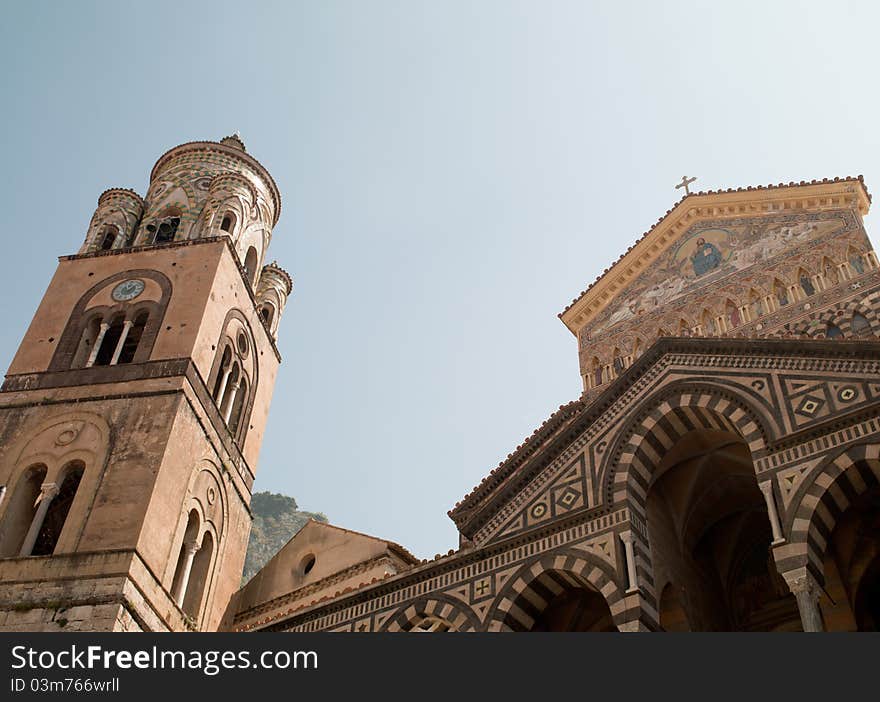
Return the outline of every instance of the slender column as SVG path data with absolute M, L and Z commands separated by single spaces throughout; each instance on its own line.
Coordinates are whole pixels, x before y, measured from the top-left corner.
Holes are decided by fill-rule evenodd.
M 126 320 L 123 325 L 123 327 L 112 358 L 111 357 L 110 365 L 116 365 L 120 356 L 128 334 L 134 322 L 131 320 Z
M 37 499 L 37 508 L 24 541 L 20 550 L 19 556 L 30 556 L 33 549 L 49 507 L 54 499 L 59 494 L 59 486 L 55 483 L 44 483 L 41 487 L 41 492 Z
M 785 542 L 780 525 L 772 487 L 772 482 L 769 480 L 759 484 L 760 489 L 764 496 L 772 531 L 773 540 L 772 545 L 777 545 Z
M 215 401 L 218 403 L 222 402 L 227 383 L 232 370 L 232 362 L 229 366 L 225 371 L 222 378 Z M 220 409 L 219 403 L 217 408 Z
M 185 595 L 195 555 L 200 547 L 196 540 L 184 541 L 184 560 L 182 570 L 172 593 L 172 596 L 176 603 L 182 608 Z
M 95 341 L 92 349 L 85 366 L 87 368 L 92 367 L 95 361 L 106 333 L 109 328 L 109 324 L 103 321 L 100 325 L 100 329 Z
M 2 506 L 7 491 L 7 487 L 6 485 L 2 485 L 1 487 L 0 485 L 0 506 Z
M 224 422 L 228 425 L 231 415 L 236 395 L 240 387 L 240 381 L 238 380 L 230 387 L 229 400 L 224 413 Z
M 629 593 L 638 591 L 638 584 L 636 576 L 636 568 L 633 542 L 634 538 L 631 531 L 627 531 L 620 534 L 622 542 L 623 541 L 626 559 L 628 575 L 629 587 L 625 593 Z
M 818 583 L 812 575 L 804 568 L 797 571 L 782 574 L 796 598 L 804 632 L 820 632 L 824 630 L 819 606 L 820 588 Z

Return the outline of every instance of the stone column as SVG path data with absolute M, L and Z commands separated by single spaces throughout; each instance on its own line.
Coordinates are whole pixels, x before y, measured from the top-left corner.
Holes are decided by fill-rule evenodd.
M 7 491 L 7 487 L 6 485 L 2 485 L 1 487 L 0 485 L 0 506 L 1 508 Z
M 30 556 L 50 505 L 59 492 L 59 486 L 55 483 L 43 483 L 40 495 L 37 500 L 37 508 L 19 553 L 19 556 Z
M 229 424 L 229 422 L 237 393 L 240 387 L 240 380 L 238 380 L 230 387 L 229 400 L 224 412 L 224 423 Z
M 174 586 L 172 596 L 176 603 L 182 608 L 185 595 L 195 555 L 201 545 L 195 540 L 190 541 L 185 541 L 183 545 L 184 549 L 184 560 L 180 576 Z
M 628 576 L 629 586 L 626 592 L 627 594 L 638 591 L 638 584 L 636 574 L 636 568 L 633 543 L 634 537 L 632 531 L 627 531 L 620 534 L 620 537 L 623 542 L 625 552 Z
M 97 356 L 106 333 L 109 328 L 109 324 L 103 321 L 100 325 L 100 329 L 95 341 L 92 349 L 85 366 L 87 368 L 92 367 L 95 362 Z
M 112 358 L 111 357 L 110 365 L 116 365 L 120 356 L 128 334 L 133 324 L 133 320 L 126 320 L 123 325 L 123 327 Z
M 232 370 L 232 365 L 230 362 L 230 366 L 224 371 L 220 385 L 218 389 L 217 396 L 214 398 L 219 410 L 220 408 L 220 403 L 222 402 L 224 394 L 228 381 L 230 375 Z
M 765 501 L 771 526 L 773 539 L 772 544 L 774 546 L 786 542 L 782 532 L 775 501 L 775 498 L 773 494 L 772 481 L 769 480 L 759 484 L 760 489 L 764 496 Z
M 796 598 L 804 632 L 820 632 L 824 630 L 820 610 L 818 605 L 821 589 L 817 581 L 806 569 L 806 567 L 793 572 L 784 573 L 783 576 Z

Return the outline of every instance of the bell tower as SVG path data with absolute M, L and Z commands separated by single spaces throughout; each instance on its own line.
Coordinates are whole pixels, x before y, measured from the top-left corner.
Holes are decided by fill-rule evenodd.
M 225 617 L 231 596 L 239 587 L 251 521 L 249 502 L 280 355 L 276 346 L 278 324 L 293 282 L 276 263 L 263 264 L 282 207 L 279 191 L 269 172 L 247 152 L 238 135 L 215 142 L 190 142 L 169 150 L 154 165 L 145 198 L 125 188 L 103 192 L 78 254 L 63 257 L 10 366 L 0 393 L 0 630 L 134 631 L 218 630 Z

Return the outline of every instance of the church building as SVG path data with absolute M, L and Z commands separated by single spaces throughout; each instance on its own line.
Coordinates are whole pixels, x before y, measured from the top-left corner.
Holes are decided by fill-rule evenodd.
M 880 270 L 862 222 L 872 200 L 860 177 L 687 194 L 558 316 L 577 340 L 583 393 L 553 414 L 448 513 L 460 531 L 459 549 L 420 563 L 395 544 L 316 523 L 307 524 L 239 593 L 234 622 L 237 631 L 804 631 L 880 630 Z
M 0 630 L 17 631 L 676 631 L 879 630 L 880 612 L 880 269 L 862 223 L 872 201 L 861 177 L 688 193 L 558 316 L 576 340 L 583 391 L 535 430 L 448 513 L 460 533 L 458 548 L 424 562 L 396 543 L 312 520 L 246 584 L 239 587 L 251 522 L 250 497 L 278 365 L 278 325 L 293 284 L 287 272 L 265 259 L 282 200 L 270 173 L 234 137 L 175 146 L 154 165 L 145 198 L 123 188 L 103 192 L 79 253 L 63 257 L 0 388 Z

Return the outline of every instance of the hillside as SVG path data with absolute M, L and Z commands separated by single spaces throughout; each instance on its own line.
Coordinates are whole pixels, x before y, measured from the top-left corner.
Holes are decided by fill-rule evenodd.
M 251 504 L 254 519 L 248 545 L 242 583 L 247 582 L 310 518 L 324 522 L 328 521 L 325 514 L 300 511 L 294 498 L 276 493 L 259 492 L 253 494 Z

